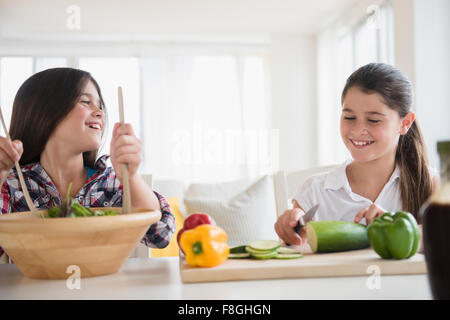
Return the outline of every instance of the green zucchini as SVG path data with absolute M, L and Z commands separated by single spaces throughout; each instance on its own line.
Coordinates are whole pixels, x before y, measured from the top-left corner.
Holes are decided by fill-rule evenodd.
M 368 235 L 366 226 L 357 223 L 340 221 L 312 221 L 306 224 L 306 230 L 308 242 L 313 252 L 332 252 L 352 250 L 367 248 L 370 244 L 368 239 Z
M 245 251 L 246 245 L 240 245 L 242 246 L 237 246 L 232 248 L 231 247 L 229 252 L 234 254 L 235 253 L 246 253 L 246 249 Z

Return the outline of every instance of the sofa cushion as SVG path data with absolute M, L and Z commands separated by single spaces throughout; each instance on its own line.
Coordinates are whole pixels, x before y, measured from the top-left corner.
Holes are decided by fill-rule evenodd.
M 203 212 L 209 214 L 216 221 L 217 225 L 224 229 L 228 236 L 227 244 L 231 247 L 246 244 L 255 240 L 277 240 L 278 238 L 273 226 L 276 220 L 276 212 L 273 181 L 271 176 L 265 176 L 241 192 L 227 199 L 219 197 L 215 198 L 185 196 L 185 203 L 188 214 L 196 212 Z M 219 190 L 225 186 L 216 185 L 216 189 Z M 228 181 L 227 186 L 231 185 Z
M 251 181 L 245 179 L 233 181 L 220 183 L 194 183 L 189 186 L 186 191 L 185 196 L 187 198 L 197 198 L 218 199 L 222 200 L 229 199 L 246 190 L 251 183 Z
M 185 185 L 182 181 L 170 180 L 157 180 L 153 182 L 152 189 L 159 193 L 167 199 L 172 198 L 177 198 L 179 202 L 179 208 L 180 212 L 184 217 L 186 214 L 186 210 L 184 206 Z
M 181 212 L 179 206 L 179 199 L 175 197 L 166 198 L 171 208 L 171 210 L 175 218 L 176 231 L 173 235 L 169 244 L 167 247 L 161 249 L 157 248 L 151 248 L 150 253 L 150 257 L 160 257 L 179 256 L 179 247 L 177 241 L 177 237 L 178 233 L 183 227 L 184 221 L 184 217 Z

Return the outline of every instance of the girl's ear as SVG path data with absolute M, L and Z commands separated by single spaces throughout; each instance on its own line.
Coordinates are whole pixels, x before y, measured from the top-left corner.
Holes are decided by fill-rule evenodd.
M 416 113 L 410 112 L 403 118 L 401 127 L 400 132 L 401 135 L 405 135 L 406 134 L 413 123 L 415 119 L 415 114 Z

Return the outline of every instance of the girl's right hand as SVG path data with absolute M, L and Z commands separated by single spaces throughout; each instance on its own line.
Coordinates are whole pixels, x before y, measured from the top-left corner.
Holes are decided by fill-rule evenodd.
M 375 218 L 376 218 L 380 216 L 386 212 L 387 211 L 380 207 L 375 204 L 371 204 L 370 207 L 361 209 L 356 215 L 354 219 L 355 224 L 356 223 L 360 223 L 360 221 L 364 218 L 365 218 L 367 227 Z
M 275 224 L 275 230 L 280 238 L 287 244 L 292 245 L 301 245 L 306 237 L 306 233 L 305 228 L 301 229 L 300 235 L 296 233 L 294 229 L 298 221 L 305 213 L 301 208 L 293 207 L 295 208 L 287 210 L 281 215 L 280 215 Z
M 20 157 L 21 157 L 23 152 L 23 148 L 22 144 L 20 140 L 15 140 L 11 142 L 10 140 L 4 137 L 0 137 L 0 179 L 1 185 L 5 181 L 8 175 L 10 170 L 14 167 L 15 161 L 19 161 Z

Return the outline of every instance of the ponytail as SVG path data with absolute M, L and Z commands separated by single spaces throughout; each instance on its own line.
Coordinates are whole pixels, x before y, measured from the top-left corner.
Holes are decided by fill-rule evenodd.
M 396 163 L 400 170 L 400 192 L 404 210 L 412 213 L 418 222 L 421 223 L 419 215 L 419 210 L 422 204 L 427 200 L 431 193 L 432 186 L 430 173 L 428 167 L 428 162 L 426 148 L 421 130 L 416 119 L 405 135 L 400 136 L 396 153 Z

